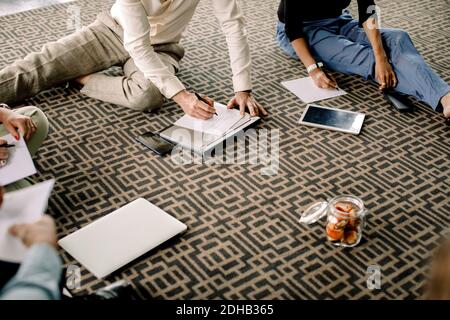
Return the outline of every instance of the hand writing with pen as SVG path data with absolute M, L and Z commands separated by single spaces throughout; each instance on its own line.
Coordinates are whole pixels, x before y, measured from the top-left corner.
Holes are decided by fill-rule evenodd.
M 21 134 L 27 142 L 32 135 L 36 132 L 37 128 L 31 117 L 26 116 L 18 114 L 8 109 L 4 108 L 0 108 L 0 121 L 4 127 L 17 141 L 20 140 Z M 14 147 L 14 144 L 9 144 L 5 139 L 0 139 L 0 168 L 6 165 L 9 157 L 9 148 Z
M 216 113 L 214 106 L 214 101 L 208 97 L 188 92 L 185 89 L 173 97 L 173 99 L 183 110 L 186 114 L 199 119 L 206 120 L 212 118 Z M 247 108 L 251 116 L 267 116 L 268 114 L 266 110 L 256 101 L 251 92 L 244 91 L 235 93 L 235 95 L 230 101 L 227 106 L 228 109 L 238 106 L 241 114 L 243 116 Z
M 4 108 L 0 108 L 0 121 L 3 125 L 6 130 L 18 141 L 20 138 L 21 133 L 27 142 L 33 134 L 37 129 L 36 125 L 33 121 L 31 117 L 26 116 L 16 113 L 11 110 Z
M 48 215 L 44 214 L 39 220 L 33 223 L 29 223 L 15 224 L 8 229 L 8 233 L 13 236 L 18 238 L 22 241 L 25 246 L 30 247 L 33 245 L 43 243 L 50 245 L 55 248 L 57 247 L 57 241 L 56 228 L 54 220 Z M 0 208 L 3 203 L 3 199 L 5 191 L 1 185 L 0 188 Z

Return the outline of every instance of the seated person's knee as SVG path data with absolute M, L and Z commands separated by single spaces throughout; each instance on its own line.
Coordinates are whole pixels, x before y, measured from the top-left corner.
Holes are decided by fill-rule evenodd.
M 36 126 L 36 130 L 31 136 L 27 143 L 29 149 L 32 156 L 34 156 L 40 146 L 41 146 L 48 134 L 49 128 L 49 122 L 43 111 L 36 107 L 32 106 L 28 106 L 20 109 L 17 112 L 26 116 L 31 117 L 31 118 Z
M 145 91 L 141 94 L 130 98 L 128 107 L 136 111 L 144 112 L 145 111 L 151 111 L 160 107 L 161 107 L 164 102 L 164 98 L 157 88 L 151 88 Z
M 49 129 L 49 122 L 46 116 L 43 111 L 36 107 L 29 106 L 31 107 L 26 107 L 26 108 L 30 108 L 30 115 L 36 125 L 37 129 L 35 134 L 45 137 L 47 136 Z
M 409 34 L 405 31 L 401 29 L 396 29 L 393 31 L 395 43 L 406 42 L 404 41 L 410 42 L 411 40 Z

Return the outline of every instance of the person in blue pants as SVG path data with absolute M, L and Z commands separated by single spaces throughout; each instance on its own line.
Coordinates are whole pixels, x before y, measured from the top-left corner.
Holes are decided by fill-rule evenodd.
M 368 80 L 374 80 L 378 82 L 380 90 L 392 88 L 401 93 L 412 96 L 427 104 L 437 111 L 443 113 L 446 118 L 450 118 L 450 86 L 434 71 L 429 67 L 415 47 L 407 32 L 397 29 L 380 29 L 377 13 L 379 9 L 372 0 L 358 0 L 359 21 L 353 19 L 346 9 L 350 4 L 352 0 L 318 0 L 309 2 L 294 0 L 281 0 L 278 12 L 277 41 L 282 50 L 294 59 L 301 60 L 317 86 L 323 88 L 330 88 L 337 87 L 336 81 L 322 70 L 326 68 L 347 74 L 357 74 Z

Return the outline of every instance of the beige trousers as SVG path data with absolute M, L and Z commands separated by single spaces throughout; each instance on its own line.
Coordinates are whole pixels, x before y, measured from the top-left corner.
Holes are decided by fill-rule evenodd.
M 154 109 L 162 105 L 164 98 L 154 84 L 145 78 L 142 72 L 138 70 L 123 45 L 123 28 L 107 13 L 100 13 L 95 22 L 75 33 L 59 40 L 45 45 L 40 53 L 32 53 L 0 71 L 0 102 L 9 103 L 14 103 L 33 96 L 41 91 L 84 75 L 94 74 L 80 91 L 88 96 L 108 102 L 141 111 Z M 184 48 L 179 43 L 168 43 L 170 44 L 154 45 L 154 49 L 162 60 L 174 74 L 178 71 L 180 61 L 184 54 Z M 110 76 L 101 72 L 113 66 L 123 66 L 123 76 Z

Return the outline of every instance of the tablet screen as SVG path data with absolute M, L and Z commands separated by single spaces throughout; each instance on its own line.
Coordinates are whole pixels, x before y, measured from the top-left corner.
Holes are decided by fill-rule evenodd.
M 359 114 L 342 111 L 322 108 L 310 105 L 307 112 L 303 118 L 303 122 L 307 122 L 325 126 L 333 127 L 346 130 L 351 130 L 355 121 Z

